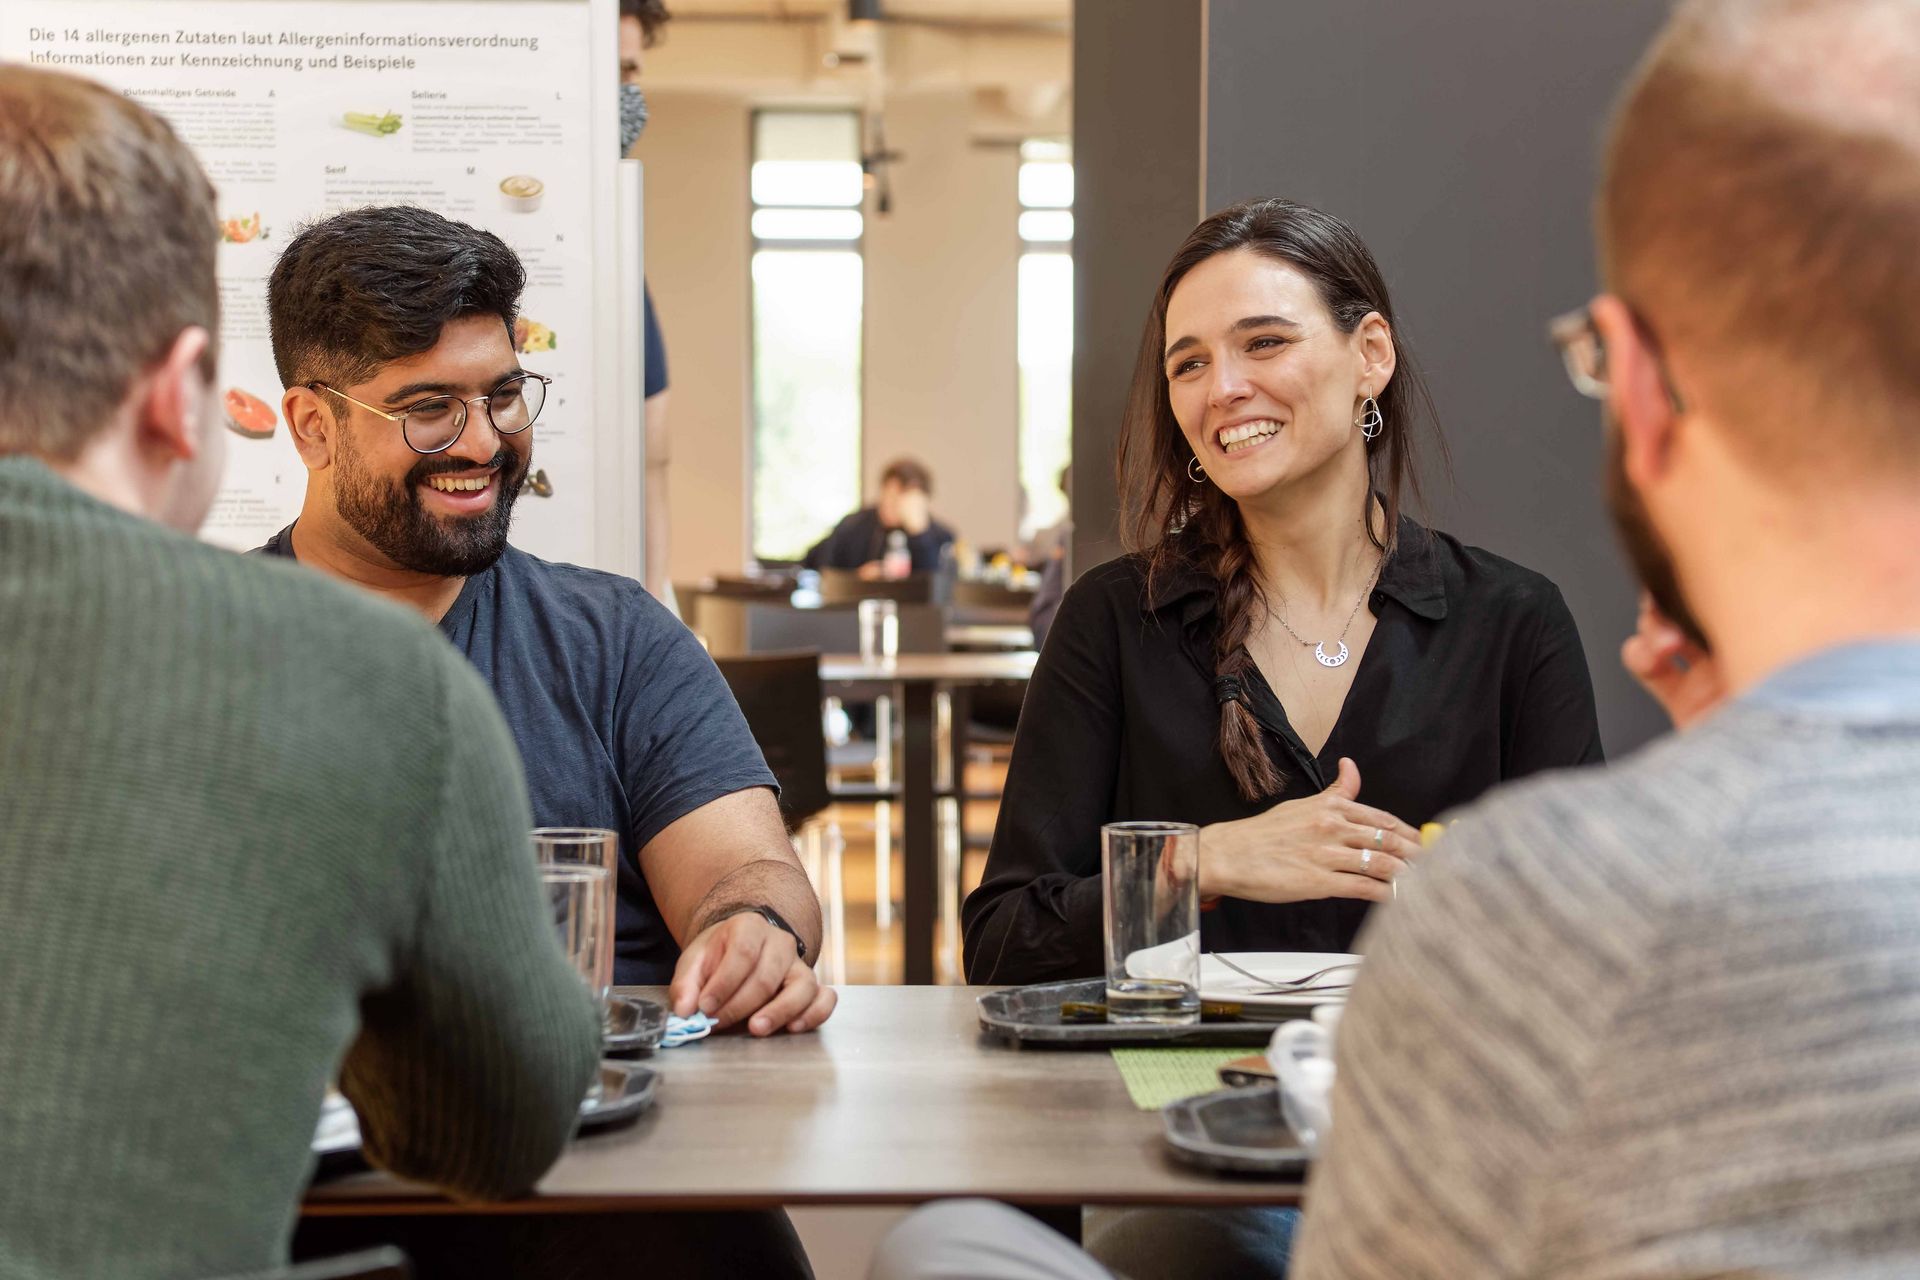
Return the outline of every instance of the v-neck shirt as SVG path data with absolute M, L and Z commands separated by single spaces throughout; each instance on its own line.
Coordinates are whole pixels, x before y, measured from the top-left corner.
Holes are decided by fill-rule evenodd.
M 1066 594 L 1028 688 L 984 880 L 964 907 L 966 973 L 973 982 L 1026 982 L 1094 976 L 1103 972 L 1099 827 L 1123 819 L 1186 821 L 1203 825 L 1255 816 L 1280 802 L 1312 796 L 1333 783 L 1341 756 L 1354 758 L 1363 780 L 1359 800 L 1417 826 L 1471 801 L 1502 780 L 1602 759 L 1590 674 L 1573 618 L 1555 585 L 1539 574 L 1405 518 L 1367 604 L 1377 619 L 1332 732 L 1319 753 L 1307 751 L 1265 677 L 1249 662 L 1243 697 L 1285 782 L 1280 794 L 1254 802 L 1241 797 L 1218 747 L 1221 687 L 1214 673 L 1219 591 L 1213 576 L 1190 567 L 1166 570 L 1149 583 L 1145 558 L 1129 556 L 1089 570 Z M 1348 951 L 1368 909 L 1364 900 L 1333 899 L 1277 904 L 1228 899 L 1202 917 L 1202 946 L 1223 951 Z

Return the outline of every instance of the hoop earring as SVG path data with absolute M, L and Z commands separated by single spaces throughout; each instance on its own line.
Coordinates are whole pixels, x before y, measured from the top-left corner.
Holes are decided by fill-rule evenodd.
M 1206 483 L 1207 477 L 1205 470 L 1199 463 L 1197 455 L 1190 458 L 1187 468 L 1187 472 L 1191 481 L 1196 484 Z
M 1370 441 L 1377 438 L 1382 432 L 1384 425 L 1384 419 L 1377 401 L 1373 396 L 1369 395 L 1364 398 L 1360 414 L 1356 417 L 1354 425 L 1359 428 L 1364 438 Z

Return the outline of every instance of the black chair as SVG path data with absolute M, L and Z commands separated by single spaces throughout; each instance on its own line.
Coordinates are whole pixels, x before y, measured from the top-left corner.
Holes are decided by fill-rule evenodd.
M 955 609 L 1024 611 L 1029 608 L 1035 595 L 1035 589 L 1013 586 L 1005 582 L 959 579 L 952 584 L 951 602 Z
M 764 575 L 755 577 L 733 576 L 717 576 L 704 585 L 705 594 L 736 598 L 783 601 L 790 598 L 798 582 L 792 575 Z
M 902 603 L 925 604 L 934 601 L 934 574 L 915 574 L 906 578 L 870 580 L 862 579 L 856 571 L 827 568 L 820 571 L 819 591 L 824 605 L 852 604 L 865 599 L 891 599 Z
M 822 953 L 817 966 L 824 980 L 840 981 L 844 974 L 844 894 L 841 865 L 844 840 L 829 810 L 833 798 L 829 790 L 817 650 L 719 657 L 716 662 L 781 789 L 780 809 L 808 876 L 822 902 L 825 925 Z
M 781 788 L 780 806 L 790 834 L 831 804 L 821 712 L 822 700 L 817 651 L 718 657 L 716 662 Z

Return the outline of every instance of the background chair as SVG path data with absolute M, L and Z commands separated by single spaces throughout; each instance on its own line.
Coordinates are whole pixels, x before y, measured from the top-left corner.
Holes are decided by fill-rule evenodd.
M 934 597 L 934 574 L 916 574 L 900 579 L 864 580 L 855 571 L 829 568 L 820 571 L 819 591 L 824 605 L 836 605 L 853 603 L 866 599 L 891 599 L 904 603 L 930 604 Z
M 958 579 L 952 585 L 951 602 L 956 609 L 1017 610 L 1024 612 L 1030 605 L 1036 593 L 1032 588 L 1016 587 L 1004 582 L 984 580 Z
M 781 789 L 780 807 L 806 872 L 823 904 L 825 935 L 816 967 L 826 982 L 842 981 L 845 972 L 843 855 L 845 840 L 831 813 L 817 651 L 719 657 L 716 661 Z
M 858 604 L 798 608 L 755 602 L 745 610 L 744 652 L 767 652 L 811 648 L 823 653 L 859 653 Z M 929 603 L 898 603 L 898 649 L 900 653 L 936 653 L 945 651 L 945 616 L 943 610 Z

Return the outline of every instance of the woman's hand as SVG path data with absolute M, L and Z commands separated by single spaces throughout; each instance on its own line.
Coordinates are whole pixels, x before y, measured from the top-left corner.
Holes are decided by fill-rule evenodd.
M 1622 665 L 1661 703 L 1676 727 L 1683 730 L 1719 705 L 1727 695 L 1713 657 L 1687 639 L 1678 627 L 1659 611 L 1648 594 L 1642 594 L 1636 632 L 1621 645 Z
M 1340 897 L 1383 902 L 1392 896 L 1391 882 L 1421 850 L 1418 831 L 1389 813 L 1357 803 L 1361 779 L 1352 759 L 1341 758 L 1337 780 L 1319 795 L 1282 803 L 1253 818 L 1209 825 L 1201 832 L 1200 896 L 1224 896 L 1275 903 Z

